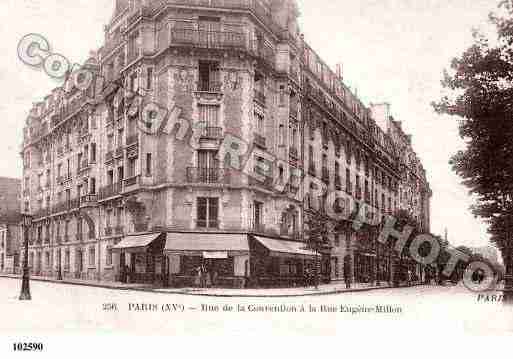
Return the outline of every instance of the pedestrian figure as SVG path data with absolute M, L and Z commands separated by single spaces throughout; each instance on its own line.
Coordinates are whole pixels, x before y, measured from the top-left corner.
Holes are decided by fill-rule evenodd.
M 202 270 L 201 266 L 198 266 L 195 271 L 195 279 L 194 283 L 195 287 L 202 287 Z
M 350 257 L 348 256 L 347 255 L 344 259 L 344 280 L 346 285 L 346 289 L 350 289 L 351 287 L 351 272 Z

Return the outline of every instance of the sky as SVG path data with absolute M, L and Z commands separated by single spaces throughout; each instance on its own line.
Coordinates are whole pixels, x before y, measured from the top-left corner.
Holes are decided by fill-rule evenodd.
M 367 0 L 349 1 L 315 0 L 298 0 L 301 13 L 300 24 L 306 40 L 334 70 L 336 63 L 343 63 L 344 79 L 366 104 L 385 102 L 391 103 L 392 114 L 396 120 L 402 121 L 405 132 L 413 134 L 413 145 L 425 168 L 433 191 L 431 232 L 442 235 L 447 227 L 450 242 L 455 245 L 482 246 L 489 244 L 485 225 L 473 217 L 469 210 L 472 201 L 461 181 L 452 171 L 449 164 L 450 156 L 464 146 L 458 135 L 456 119 L 435 114 L 430 104 L 441 97 L 441 74 L 452 58 L 462 53 L 472 42 L 471 29 L 477 27 L 486 27 L 488 13 L 496 8 L 497 0 Z M 81 63 L 88 57 L 89 51 L 99 48 L 103 40 L 103 26 L 110 20 L 114 0 L 0 0 L 0 88 L 3 100 L 0 104 L 0 118 L 5 122 L 0 131 L 0 150 L 3 155 L 0 165 L 0 176 L 22 177 L 22 162 L 19 154 L 24 122 L 32 103 L 40 100 L 57 84 L 43 72 L 25 65 L 17 57 L 17 44 L 23 36 L 30 33 L 38 33 L 48 39 L 54 52 L 64 54 L 70 61 Z

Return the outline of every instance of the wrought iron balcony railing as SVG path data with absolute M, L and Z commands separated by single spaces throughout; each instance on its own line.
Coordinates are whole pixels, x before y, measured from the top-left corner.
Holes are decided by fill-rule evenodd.
M 100 189 L 99 194 L 99 199 L 103 199 L 112 197 L 120 195 L 122 191 L 123 187 L 123 183 L 121 182 L 117 182 L 106 186 Z
M 221 127 L 211 127 L 206 125 L 203 127 L 201 127 L 201 138 L 206 139 L 221 139 L 223 136 L 223 131 Z
M 109 162 L 113 160 L 114 156 L 113 157 L 114 152 L 112 151 L 108 151 L 105 156 L 105 162 Z
M 134 186 L 140 184 L 140 176 L 138 175 L 127 178 L 127 179 L 124 180 L 124 186 L 127 187 Z
M 229 171 L 225 169 L 219 168 L 193 168 L 189 167 L 191 168 L 187 168 L 187 182 L 192 183 L 213 184 L 220 183 L 229 184 Z
M 221 93 L 222 91 L 222 83 L 218 81 L 207 81 L 199 79 L 201 80 L 198 82 L 198 86 L 197 91 L 200 92 L 217 93 Z
M 189 29 L 173 29 L 171 32 L 171 45 L 185 45 L 210 49 L 237 49 L 244 50 L 246 46 L 245 34 L 225 31 L 208 31 Z

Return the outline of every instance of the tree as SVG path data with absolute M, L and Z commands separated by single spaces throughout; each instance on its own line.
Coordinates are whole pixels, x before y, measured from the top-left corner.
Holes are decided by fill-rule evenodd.
M 512 258 L 513 200 L 513 162 L 510 157 L 513 152 L 513 61 L 513 1 L 502 1 L 499 5 L 499 15 L 490 13 L 489 20 L 497 31 L 498 41 L 493 43 L 480 33 L 474 31 L 474 44 L 458 58 L 453 59 L 450 72 L 446 71 L 441 85 L 450 93 L 433 106 L 438 113 L 456 116 L 459 122 L 459 134 L 466 144 L 466 148 L 453 156 L 450 162 L 455 172 L 463 179 L 463 183 L 477 199 L 471 209 L 474 215 L 483 219 L 489 224 L 489 231 L 493 240 L 501 248 L 508 274 L 513 275 Z M 513 288 L 510 276 L 506 287 Z
M 316 253 L 315 266 L 315 276 L 314 280 L 316 290 L 318 287 L 319 283 L 320 255 L 321 249 L 328 245 L 329 221 L 327 217 L 323 215 L 318 211 L 310 211 L 307 215 L 305 223 L 305 236 L 308 248 L 312 249 Z

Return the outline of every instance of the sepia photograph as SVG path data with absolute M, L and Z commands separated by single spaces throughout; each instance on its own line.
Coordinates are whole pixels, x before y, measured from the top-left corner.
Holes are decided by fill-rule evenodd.
M 27 351 L 43 357 L 102 354 L 129 357 L 167 354 L 165 343 L 181 356 L 233 356 L 211 350 L 220 343 L 199 338 L 219 335 L 238 358 L 244 352 L 254 357 L 266 341 L 274 356 L 333 355 L 321 343 L 302 351 L 301 340 L 285 351 L 277 337 L 292 336 L 345 341 L 349 355 L 359 356 L 367 345 L 381 357 L 391 342 L 383 336 L 402 333 L 404 345 L 435 338 L 481 337 L 484 351 L 486 338 L 513 335 L 513 0 L 362 0 L 354 1 L 264 0 L 0 0 L 0 83 L 4 99 L 0 105 L 0 296 L 0 351 L 10 358 Z M 408 355 L 406 347 L 396 355 Z

